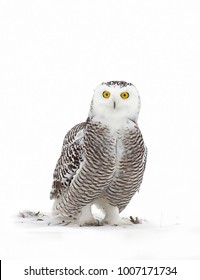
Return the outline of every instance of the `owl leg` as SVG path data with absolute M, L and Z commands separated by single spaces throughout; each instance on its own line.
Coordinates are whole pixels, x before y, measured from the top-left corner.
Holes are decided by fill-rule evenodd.
M 119 214 L 119 208 L 117 206 L 113 206 L 108 203 L 107 202 L 105 206 L 104 204 L 105 217 L 103 221 L 104 222 L 108 224 L 117 226 L 120 225 L 129 225 L 133 224 L 130 220 L 125 218 L 121 218 Z
M 97 226 L 101 225 L 100 222 L 93 217 L 91 209 L 92 204 L 89 204 L 83 207 L 79 216 L 77 219 L 77 224 L 81 226 Z

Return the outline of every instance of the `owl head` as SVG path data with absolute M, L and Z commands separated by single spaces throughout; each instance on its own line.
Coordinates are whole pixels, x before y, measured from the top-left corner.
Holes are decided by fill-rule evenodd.
M 99 121 L 107 123 L 110 122 L 123 122 L 129 120 L 131 120 L 137 123 L 139 113 L 140 109 L 140 99 L 139 94 L 137 90 L 133 84 L 122 81 L 111 81 L 109 82 L 105 82 L 101 84 L 95 89 L 91 105 L 89 117 L 93 118 Z

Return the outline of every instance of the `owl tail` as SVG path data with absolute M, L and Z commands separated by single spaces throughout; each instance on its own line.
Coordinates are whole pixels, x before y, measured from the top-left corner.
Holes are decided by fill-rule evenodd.
M 38 212 L 28 211 L 30 210 L 27 210 L 19 212 L 18 218 L 19 218 L 21 223 L 39 223 L 42 225 L 52 226 L 55 225 L 67 225 L 71 223 L 71 221 L 67 220 L 61 216 L 59 215 L 54 215 L 50 213 L 43 213 L 39 211 Z

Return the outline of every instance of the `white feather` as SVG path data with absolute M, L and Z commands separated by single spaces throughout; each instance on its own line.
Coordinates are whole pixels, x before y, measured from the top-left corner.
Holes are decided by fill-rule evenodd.
M 91 108 L 89 115 L 92 118 L 96 121 L 98 121 L 107 125 L 114 130 L 120 129 L 123 125 L 124 126 L 131 120 L 137 123 L 139 113 L 140 109 L 140 98 L 137 89 L 133 85 L 129 85 L 125 87 L 113 86 L 107 86 L 106 84 L 102 84 L 96 88 L 94 92 Z M 126 100 L 121 97 L 121 92 L 128 92 L 129 96 Z M 105 99 L 103 96 L 104 90 L 110 92 L 110 97 Z M 113 106 L 115 101 L 115 107 Z

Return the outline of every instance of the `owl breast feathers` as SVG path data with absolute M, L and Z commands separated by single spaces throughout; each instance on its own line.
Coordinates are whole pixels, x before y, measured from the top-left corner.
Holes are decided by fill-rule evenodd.
M 76 223 L 80 225 L 98 225 L 99 221 L 94 218 L 91 209 L 92 205 L 94 204 L 101 208 L 105 215 L 102 223 L 117 225 L 131 222 L 121 218 L 119 214 L 128 204 L 133 196 L 139 189 L 142 182 L 146 163 L 147 151 L 143 138 L 137 123 L 140 101 L 137 91 L 133 85 L 123 82 L 108 82 L 100 85 L 95 91 L 87 121 L 76 125 L 69 131 L 65 137 L 60 158 L 58 160 L 54 173 L 54 179 L 52 188 L 50 198 L 54 199 L 53 214 L 61 216 L 68 221 Z

